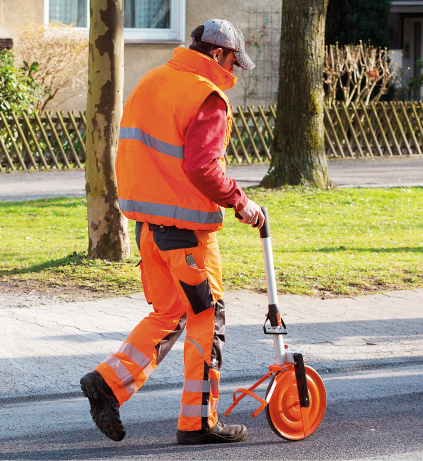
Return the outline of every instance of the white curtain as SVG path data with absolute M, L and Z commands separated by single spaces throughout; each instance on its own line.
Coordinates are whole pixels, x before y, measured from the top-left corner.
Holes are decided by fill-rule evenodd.
M 171 27 L 170 18 L 171 0 L 125 0 L 124 4 L 125 22 L 125 27 L 130 28 L 154 28 L 167 29 Z
M 87 27 L 87 0 L 49 0 L 49 21 L 55 20 L 67 24 L 73 23 L 76 27 Z

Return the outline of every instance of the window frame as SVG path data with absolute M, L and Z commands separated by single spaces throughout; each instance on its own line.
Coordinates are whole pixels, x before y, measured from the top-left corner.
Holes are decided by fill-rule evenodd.
M 171 4 L 170 29 L 131 28 L 124 28 L 124 39 L 132 41 L 136 40 L 157 42 L 164 41 L 172 41 L 185 42 L 186 14 L 186 0 L 171 0 Z M 90 0 L 87 0 L 87 21 L 88 27 L 74 27 L 77 29 L 85 32 L 89 35 L 90 5 Z M 49 0 L 44 0 L 44 23 L 49 24 Z

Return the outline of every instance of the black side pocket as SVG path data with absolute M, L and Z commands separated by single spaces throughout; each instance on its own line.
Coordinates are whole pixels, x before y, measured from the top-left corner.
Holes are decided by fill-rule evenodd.
M 174 226 L 161 226 L 149 223 L 149 230 L 153 232 L 153 238 L 158 248 L 162 251 L 166 251 L 178 249 L 193 248 L 198 246 L 198 241 L 194 231 L 187 229 L 180 229 Z
M 136 222 L 135 231 L 136 243 L 139 251 L 140 249 L 140 239 L 143 223 L 138 221 Z
M 212 294 L 208 279 L 206 279 L 201 283 L 197 285 L 190 285 L 183 282 L 179 281 L 189 301 L 193 311 L 196 314 L 198 314 L 209 308 L 214 307 L 213 297 Z
M 152 304 L 152 298 L 148 281 L 148 279 L 142 260 L 141 260 L 139 264 L 140 265 L 141 279 L 142 284 L 145 297 L 148 304 Z

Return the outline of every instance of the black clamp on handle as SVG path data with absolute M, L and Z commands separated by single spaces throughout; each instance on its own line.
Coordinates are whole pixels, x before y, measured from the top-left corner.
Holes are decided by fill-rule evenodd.
M 269 312 L 266 316 L 266 319 L 264 324 L 263 327 L 264 334 L 271 335 L 281 334 L 282 335 L 287 335 L 288 333 L 286 326 L 284 322 L 281 317 L 281 325 L 272 325 L 271 316 L 270 318 Z M 270 324 L 266 323 L 270 320 Z

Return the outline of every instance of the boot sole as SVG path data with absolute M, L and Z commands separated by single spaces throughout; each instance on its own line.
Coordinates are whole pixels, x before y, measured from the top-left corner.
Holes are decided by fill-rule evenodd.
M 98 409 L 101 397 L 104 393 L 89 376 L 84 376 L 80 381 L 81 389 L 85 397 L 89 399 L 90 405 L 90 412 L 93 420 L 99 430 L 110 439 L 116 441 L 122 441 L 126 434 L 126 431 L 119 429 L 118 424 L 113 416 L 111 411 L 107 412 L 102 408 Z
M 234 443 L 241 442 L 247 438 L 248 434 L 248 430 L 245 428 L 240 434 L 229 436 L 231 435 L 223 436 L 218 434 L 212 433 L 207 433 L 199 435 L 188 435 L 187 432 L 181 431 L 177 431 L 177 440 L 179 444 L 193 445 L 204 444 Z

